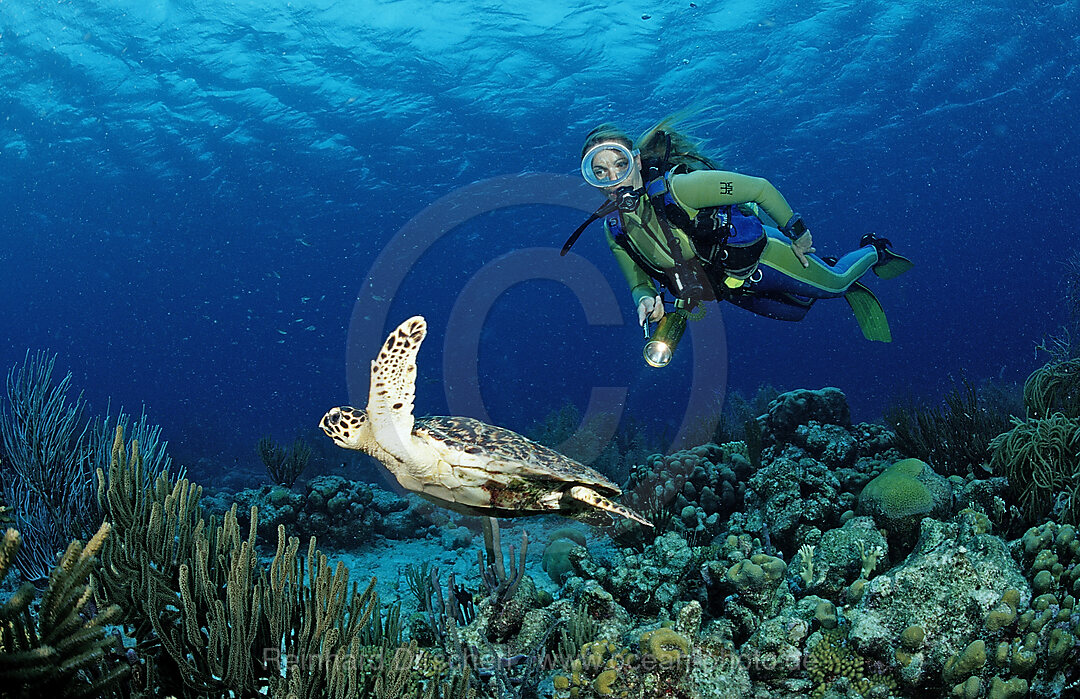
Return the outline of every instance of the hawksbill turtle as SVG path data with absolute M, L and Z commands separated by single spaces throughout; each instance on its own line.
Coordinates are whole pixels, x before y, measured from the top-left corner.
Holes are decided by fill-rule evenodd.
M 427 331 L 425 319 L 416 315 L 402 323 L 389 336 L 372 364 L 368 403 L 364 410 L 348 406 L 331 408 L 323 417 L 319 426 L 341 448 L 364 451 L 382 463 L 393 474 L 400 485 L 434 503 L 460 513 L 492 517 L 510 517 L 554 513 L 593 523 L 611 523 L 601 510 L 652 526 L 643 516 L 609 498 L 621 495 L 620 488 L 599 472 L 512 431 L 470 418 L 435 416 L 414 419 L 413 409 L 417 371 L 416 358 Z

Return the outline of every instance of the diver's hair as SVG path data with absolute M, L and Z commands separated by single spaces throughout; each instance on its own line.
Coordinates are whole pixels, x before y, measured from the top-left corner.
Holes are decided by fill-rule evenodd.
M 613 124 L 609 123 L 604 123 L 591 130 L 587 136 L 584 144 L 582 148 L 581 156 L 583 159 L 585 155 L 593 146 L 603 142 L 617 142 L 631 150 L 635 148 L 633 141 L 625 132 Z
M 664 159 L 667 154 L 667 170 L 680 164 L 691 170 L 718 169 L 718 163 L 701 152 L 702 140 L 672 127 L 684 122 L 704 110 L 691 108 L 668 115 L 648 129 L 635 141 L 629 137 L 625 131 L 610 123 L 601 124 L 590 131 L 582 148 L 581 156 L 598 143 L 607 142 L 617 142 L 632 150 L 636 148 L 640 151 L 644 173 L 648 179 L 650 169 L 657 170 L 650 176 L 656 177 L 664 165 Z M 668 137 L 670 137 L 670 152 L 668 146 Z
M 691 170 L 708 169 L 718 169 L 717 163 L 702 152 L 702 139 L 695 137 L 684 131 L 675 130 L 675 126 L 700 113 L 701 109 L 685 109 L 665 117 L 645 131 L 637 140 L 635 146 L 641 153 L 643 168 L 647 173 L 650 167 L 659 168 L 667 155 L 667 169 L 680 164 Z

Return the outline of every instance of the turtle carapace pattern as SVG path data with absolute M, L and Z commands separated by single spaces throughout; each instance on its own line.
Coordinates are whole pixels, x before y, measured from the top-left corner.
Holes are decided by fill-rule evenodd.
M 425 319 L 416 315 L 402 323 L 388 337 L 371 366 L 371 379 L 366 410 L 345 406 L 329 409 L 319 426 L 340 447 L 367 452 L 389 469 L 401 486 L 453 511 L 480 516 L 509 517 L 554 513 L 594 523 L 611 523 L 603 511 L 652 526 L 643 516 L 611 500 L 621 494 L 619 487 L 599 472 L 512 431 L 466 417 L 413 417 L 416 373 L 416 358 L 427 331 Z

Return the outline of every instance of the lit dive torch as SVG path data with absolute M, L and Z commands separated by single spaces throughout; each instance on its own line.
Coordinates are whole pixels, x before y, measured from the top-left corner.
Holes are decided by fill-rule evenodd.
M 644 359 L 650 366 L 658 368 L 666 366 L 671 360 L 674 352 L 686 328 L 687 318 L 686 312 L 682 309 L 677 309 L 664 315 L 657 325 L 655 331 L 650 335 L 648 319 L 643 323 L 644 335 L 647 340 L 643 350 Z

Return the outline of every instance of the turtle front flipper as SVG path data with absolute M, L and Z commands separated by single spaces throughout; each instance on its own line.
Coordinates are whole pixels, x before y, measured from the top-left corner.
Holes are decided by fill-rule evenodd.
M 420 316 L 414 316 L 401 324 L 388 336 L 376 359 L 372 361 L 368 404 L 366 411 L 377 442 L 390 455 L 402 462 L 408 462 L 413 442 L 412 434 L 414 423 L 413 410 L 417 369 L 416 358 L 427 331 L 425 319 Z
M 576 500 L 611 513 L 619 515 L 638 522 L 649 527 L 655 526 L 642 516 L 632 510 L 601 495 L 593 489 L 583 486 L 573 486 L 568 491 L 569 495 Z

